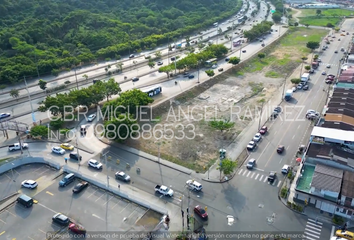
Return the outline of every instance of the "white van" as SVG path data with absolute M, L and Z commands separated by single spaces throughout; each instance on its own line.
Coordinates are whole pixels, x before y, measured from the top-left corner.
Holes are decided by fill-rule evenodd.
M 191 190 L 196 191 L 200 191 L 202 190 L 202 186 L 199 182 L 192 180 L 188 180 L 186 183 L 186 184 Z

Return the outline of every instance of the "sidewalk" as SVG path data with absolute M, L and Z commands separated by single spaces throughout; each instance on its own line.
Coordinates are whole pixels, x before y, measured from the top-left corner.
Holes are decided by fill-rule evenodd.
M 178 206 L 167 201 L 162 202 L 160 198 L 146 192 L 138 190 L 130 185 L 118 187 L 116 184 L 110 184 L 110 177 L 102 173 L 95 174 L 95 176 L 86 168 L 81 168 L 75 163 L 69 162 L 65 165 L 61 160 L 60 162 L 53 159 L 45 159 L 41 157 L 25 157 L 22 159 L 18 159 L 6 164 L 0 165 L 0 174 L 22 165 L 33 163 L 39 163 L 48 164 L 58 170 L 62 169 L 65 172 L 75 173 L 76 176 L 114 194 L 121 196 L 129 201 L 134 202 L 147 208 L 163 214 L 169 214 L 171 220 L 170 224 L 169 231 L 174 232 L 180 232 L 182 229 L 181 206 Z M 0 205 L 3 208 L 13 203 L 15 197 L 12 197 L 4 203 Z

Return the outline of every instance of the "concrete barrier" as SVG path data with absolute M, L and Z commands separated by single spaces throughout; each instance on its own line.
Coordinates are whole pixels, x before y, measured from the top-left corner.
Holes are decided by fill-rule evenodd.
M 133 202 L 144 207 L 152 210 L 162 214 L 166 214 L 169 212 L 165 209 L 157 206 L 147 202 L 147 201 L 141 198 L 136 196 L 132 196 L 128 193 L 123 190 L 119 190 L 118 188 L 113 187 L 106 183 L 98 181 L 92 177 L 82 173 L 66 165 L 64 166 L 63 167 L 63 171 L 67 173 L 74 173 L 76 177 L 77 177 L 85 181 L 89 182 L 98 187 L 128 200 L 128 201 Z M 109 179 L 107 177 L 108 183 L 110 179 L 111 181 L 111 176 Z
M 0 166 L 0 174 L 1 174 L 10 170 L 18 167 L 23 165 L 35 163 L 39 163 L 46 164 L 58 170 L 60 170 L 61 167 L 60 164 L 45 160 L 44 158 L 38 157 L 27 157 L 25 158 L 19 158 L 15 160 L 10 161 L 7 163 Z

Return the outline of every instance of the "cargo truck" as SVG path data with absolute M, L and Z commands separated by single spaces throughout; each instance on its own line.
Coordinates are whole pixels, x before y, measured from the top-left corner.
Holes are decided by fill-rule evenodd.
M 288 90 L 287 90 L 284 97 L 285 101 L 290 101 L 292 99 L 293 91 L 292 89 Z

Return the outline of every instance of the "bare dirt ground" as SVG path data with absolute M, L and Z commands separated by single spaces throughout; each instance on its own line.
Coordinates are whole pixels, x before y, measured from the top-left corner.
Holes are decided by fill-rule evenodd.
M 296 46 L 277 43 L 265 51 L 267 57 L 260 60 L 256 56 L 253 60 L 249 60 L 245 68 L 236 68 L 203 83 L 171 100 L 164 103 L 153 109 L 152 116 L 160 121 L 149 123 L 156 129 L 162 130 L 163 126 L 167 126 L 162 132 L 155 132 L 155 137 L 159 138 L 163 132 L 163 139 L 149 138 L 146 134 L 147 139 L 139 138 L 139 140 L 128 140 L 125 144 L 157 156 L 159 151 L 162 158 L 198 171 L 203 171 L 212 165 L 219 156 L 219 148 L 225 148 L 236 139 L 239 134 L 244 130 L 251 121 L 255 121 L 259 115 L 263 102 L 267 102 L 274 94 L 278 92 L 284 82 L 284 78 L 288 73 L 288 81 L 298 75 L 300 71 L 300 63 L 299 58 L 309 54 L 301 50 Z M 231 129 L 222 133 L 209 125 L 214 118 L 228 120 L 235 123 Z M 270 72 L 274 73 L 272 77 L 268 77 Z M 194 127 L 195 135 L 191 133 Z M 285 38 L 291 38 L 291 34 Z

